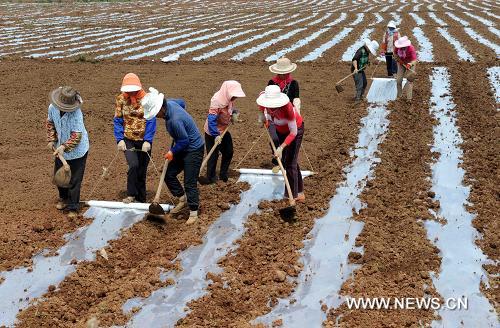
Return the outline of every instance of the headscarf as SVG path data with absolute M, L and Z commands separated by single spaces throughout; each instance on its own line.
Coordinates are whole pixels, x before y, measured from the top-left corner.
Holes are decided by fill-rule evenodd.
M 284 79 L 281 78 L 279 74 L 273 77 L 272 80 L 278 85 L 279 85 L 280 88 L 283 92 L 283 90 L 286 86 L 292 82 L 291 72 L 286 74 L 282 74 L 284 77 Z
M 130 101 L 133 107 L 136 108 L 138 107 L 138 101 L 140 101 L 146 94 L 146 92 L 142 89 L 138 91 L 137 92 L 133 97 L 130 93 L 124 92 L 122 94 L 125 99 L 130 99 Z
M 224 81 L 219 91 L 216 92 L 211 99 L 210 108 L 226 108 L 224 107 L 232 108 L 232 103 L 231 99 L 234 97 L 244 97 L 246 96 L 242 89 L 241 85 L 238 81 L 230 80 L 228 81 Z

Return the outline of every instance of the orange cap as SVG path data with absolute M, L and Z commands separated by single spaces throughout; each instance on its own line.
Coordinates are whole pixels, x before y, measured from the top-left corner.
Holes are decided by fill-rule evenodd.
M 124 76 L 121 88 L 122 93 L 123 92 L 131 92 L 138 91 L 142 89 L 142 85 L 139 78 L 136 74 L 132 73 L 129 73 Z

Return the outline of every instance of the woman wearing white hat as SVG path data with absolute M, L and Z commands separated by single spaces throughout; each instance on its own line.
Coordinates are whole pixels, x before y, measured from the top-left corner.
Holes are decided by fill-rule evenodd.
M 403 36 L 395 42 L 395 46 L 396 50 L 394 56 L 397 62 L 398 67 L 397 76 L 397 97 L 400 98 L 404 92 L 408 101 L 411 101 L 412 97 L 413 82 L 416 76 L 415 68 L 417 60 L 417 55 L 415 50 L 407 36 Z M 402 86 L 403 78 L 406 78 L 407 81 L 403 90 Z
M 291 103 L 287 95 L 281 92 L 279 86 L 275 85 L 271 85 L 266 87 L 265 91 L 260 94 L 256 101 L 261 112 L 259 116 L 259 122 L 263 123 L 267 129 L 272 122 L 275 125 L 279 143 L 275 156 L 283 158 L 283 164 L 289 181 L 293 196 L 298 201 L 305 201 L 305 196 L 303 190 L 303 182 L 298 161 L 298 157 L 304 133 L 304 124 L 301 116 L 297 109 Z M 287 196 L 285 189 L 285 198 Z
M 48 117 L 46 122 L 48 147 L 51 151 L 54 151 L 54 155 L 61 154 L 70 166 L 71 174 L 71 178 L 68 187 L 58 187 L 59 199 L 56 209 L 68 211 L 68 217 L 73 218 L 77 216 L 79 210 L 80 194 L 80 190 L 86 164 L 87 155 L 89 148 L 89 141 L 88 134 L 84 125 L 83 114 L 81 110 L 82 99 L 78 91 L 68 86 L 64 86 L 51 91 L 50 98 L 51 103 L 48 109 Z M 64 165 L 56 156 L 54 171 L 55 172 Z
M 397 66 L 396 62 L 393 58 L 394 47 L 394 43 L 399 39 L 399 33 L 396 26 L 395 22 L 391 20 L 387 25 L 387 30 L 385 31 L 381 46 L 381 55 L 384 56 L 385 54 L 387 69 L 388 77 L 393 77 L 393 74 L 397 72 Z
M 146 202 L 146 184 L 147 168 L 150 160 L 151 148 L 152 143 L 156 130 L 156 118 L 146 120 L 144 116 L 143 98 L 145 98 L 146 94 L 137 75 L 133 73 L 127 73 L 124 78 L 120 89 L 122 93 L 117 96 L 115 101 L 114 134 L 118 149 L 124 152 L 128 164 L 127 183 L 127 197 L 122 201 L 126 203 L 135 202 Z
M 351 71 L 353 75 L 354 80 L 356 89 L 355 98 L 356 103 L 360 102 L 364 94 L 367 84 L 365 72 L 367 65 L 369 65 L 369 55 L 377 56 L 377 52 L 379 45 L 377 41 L 366 39 L 362 47 L 357 50 L 352 60 Z
M 291 62 L 290 59 L 284 57 L 279 59 L 273 64 L 268 67 L 271 72 L 276 74 L 272 79 L 268 81 L 268 85 L 276 85 L 280 87 L 282 93 L 286 94 L 288 96 L 289 100 L 297 110 L 300 114 L 301 106 L 299 91 L 299 85 L 298 81 L 292 78 L 291 73 L 296 70 L 297 64 Z M 269 127 L 269 131 L 272 137 L 275 147 L 279 147 L 279 142 L 275 127 L 272 122 Z M 276 168 L 277 169 L 276 165 L 278 164 L 275 158 L 273 157 L 272 161 Z

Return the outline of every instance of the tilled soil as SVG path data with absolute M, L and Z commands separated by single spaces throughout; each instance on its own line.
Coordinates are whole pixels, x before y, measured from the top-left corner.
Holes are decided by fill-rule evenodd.
M 489 259 L 497 263 L 500 259 L 500 220 L 498 214 L 500 192 L 499 188 L 500 182 L 500 174 L 498 156 L 500 146 L 498 137 L 500 132 L 499 123 L 500 115 L 496 108 L 494 98 L 489 83 L 486 70 L 489 66 L 483 65 L 479 67 L 470 65 L 454 65 L 450 69 L 452 94 L 458 115 L 458 123 L 463 140 L 464 160 L 463 167 L 466 171 L 466 184 L 471 186 L 469 199 L 471 204 L 469 210 L 477 215 L 472 223 L 481 235 L 481 239 L 476 240 L 476 242 Z M 498 265 L 488 264 L 483 266 L 488 274 L 490 287 L 482 286 L 498 314 L 500 311 L 500 270 Z M 471 79 L 469 73 L 474 70 L 478 72 L 476 78 Z M 460 90 L 469 90 L 464 93 Z
M 401 101 L 389 104 L 389 131 L 379 150 L 380 161 L 374 172 L 374 178 L 362 194 L 362 199 L 366 206 L 355 218 L 364 222 L 364 227 L 356 241 L 356 246 L 362 246 L 364 250 L 363 256 L 352 256 L 361 267 L 354 272 L 353 277 L 343 284 L 341 294 L 354 298 L 387 297 L 423 297 L 427 295 L 437 296 L 428 271 L 438 271 L 440 264 L 439 250 L 427 239 L 422 220 L 431 219 L 428 208 L 436 208 L 440 205 L 429 196 L 431 152 L 429 146 L 432 142 L 432 120 L 429 113 L 430 84 L 428 77 L 430 72 L 429 65 L 419 65 L 418 78 L 414 86 L 414 99 L 410 106 Z M 329 311 L 326 326 L 333 327 L 338 319 L 344 327 L 381 327 L 389 323 L 395 327 L 426 325 L 435 318 L 432 311 L 418 310 L 407 310 L 403 311 L 387 310 L 376 311 L 348 309 L 344 303 L 339 309 Z

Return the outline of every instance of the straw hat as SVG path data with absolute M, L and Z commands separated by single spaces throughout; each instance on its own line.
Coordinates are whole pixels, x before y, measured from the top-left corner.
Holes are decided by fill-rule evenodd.
M 149 91 L 141 100 L 141 104 L 144 110 L 144 119 L 148 120 L 155 117 L 158 113 L 163 105 L 164 95 L 163 93 L 159 93 L 159 91 L 150 86 Z
M 393 29 L 397 28 L 397 27 L 394 21 L 393 22 L 392 20 L 388 22 L 387 27 L 391 28 L 395 28 Z
M 269 65 L 269 69 L 272 73 L 279 74 L 285 74 L 293 72 L 297 67 L 297 64 L 293 63 L 287 58 L 283 57 L 283 58 L 278 59 L 276 63 L 270 66 Z
M 268 108 L 276 108 L 281 107 L 285 105 L 290 101 L 287 95 L 281 92 L 280 87 L 276 85 L 270 85 L 266 87 L 264 92 L 260 94 L 256 101 L 258 105 Z
M 122 85 L 120 90 L 122 91 L 120 92 L 133 92 L 138 91 L 142 89 L 142 85 L 139 78 L 136 74 L 132 73 L 127 73 L 123 79 Z
M 49 96 L 51 102 L 55 107 L 61 111 L 66 112 L 72 112 L 79 108 L 83 102 L 83 101 L 78 91 L 73 88 L 69 86 L 64 86 L 56 89 L 51 92 Z
M 364 42 L 366 47 L 368 48 L 371 54 L 375 56 L 377 55 L 377 51 L 379 47 L 379 46 L 378 42 L 374 40 L 370 41 L 371 40 L 367 39 Z
M 404 36 L 395 41 L 395 47 L 398 48 L 402 48 L 407 47 L 411 45 L 411 41 L 409 40 L 407 36 Z

